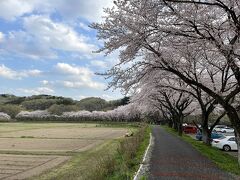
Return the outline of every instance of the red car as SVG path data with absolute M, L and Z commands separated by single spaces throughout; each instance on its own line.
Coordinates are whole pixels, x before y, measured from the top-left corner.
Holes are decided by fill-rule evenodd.
M 183 132 L 187 134 L 196 134 L 197 132 L 197 128 L 194 126 L 188 126 L 190 125 L 183 127 Z

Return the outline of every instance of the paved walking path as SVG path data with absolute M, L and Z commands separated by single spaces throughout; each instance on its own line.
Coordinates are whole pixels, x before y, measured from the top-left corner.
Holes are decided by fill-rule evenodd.
M 167 132 L 162 128 L 158 126 L 154 126 L 153 129 L 152 134 L 154 138 L 154 144 L 151 156 L 150 163 L 150 174 L 148 179 L 153 180 L 180 180 L 184 179 L 191 180 L 198 180 L 202 179 L 207 180 L 229 180 L 233 179 L 233 177 L 222 171 L 213 163 L 207 158 L 203 156 L 196 150 L 190 145 L 179 138 Z

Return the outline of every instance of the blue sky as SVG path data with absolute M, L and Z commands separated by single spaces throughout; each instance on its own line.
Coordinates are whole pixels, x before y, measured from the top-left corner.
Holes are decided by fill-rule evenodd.
M 93 22 L 100 22 L 103 15 L 103 7 L 113 7 L 112 0 L 15 0 L 5 0 L 0 2 L 0 78 L 1 84 L 0 89 L 0 93 L 8 93 L 23 96 L 27 96 L 35 94 L 47 94 L 70 97 L 77 100 L 86 97 L 94 96 L 104 98 L 108 100 L 113 99 L 121 98 L 122 96 L 119 92 L 110 90 L 104 91 L 107 85 L 107 81 L 103 77 L 93 74 L 96 72 L 103 72 L 108 69 L 117 62 L 117 53 L 104 57 L 102 54 L 91 53 L 103 45 L 96 39 L 96 31 L 87 26 Z

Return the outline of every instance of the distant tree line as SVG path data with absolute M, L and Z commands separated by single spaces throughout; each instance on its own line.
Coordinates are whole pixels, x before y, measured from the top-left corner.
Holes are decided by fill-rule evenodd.
M 63 114 L 65 112 L 70 112 L 83 111 L 83 110 L 91 112 L 94 111 L 103 111 L 112 110 L 120 106 L 128 104 L 129 100 L 129 97 L 125 97 L 121 99 L 108 101 L 98 97 L 91 97 L 83 99 L 79 101 L 68 98 L 56 96 L 46 95 L 35 95 L 27 97 L 19 97 L 14 95 L 6 94 L 1 94 L 0 97 L 0 112 L 2 112 L 8 114 L 11 118 L 15 118 L 15 117 L 19 112 L 23 111 L 27 111 L 48 110 L 48 112 L 52 114 L 59 115 Z

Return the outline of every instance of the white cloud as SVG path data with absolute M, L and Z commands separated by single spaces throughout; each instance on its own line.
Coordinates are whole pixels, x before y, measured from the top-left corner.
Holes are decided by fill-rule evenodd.
M 47 80 L 43 80 L 39 82 L 44 85 L 48 85 L 49 83 L 49 81 Z
M 104 68 L 104 69 L 107 68 L 107 63 L 103 61 L 97 60 L 94 60 L 90 61 L 90 64 L 95 67 Z
M 85 24 L 81 22 L 79 22 L 78 25 L 80 28 L 86 30 L 86 31 L 90 31 L 92 29 Z
M 84 87 L 96 89 L 104 89 L 105 85 L 104 87 L 104 84 L 97 82 L 90 81 L 88 82 L 83 82 L 79 81 L 81 82 L 69 81 L 63 81 L 62 84 L 64 87 L 71 88 L 79 88 Z
M 17 17 L 21 16 L 26 13 L 32 12 L 34 8 L 34 4 L 28 0 L 1 0 L 0 3 L 0 17 L 7 20 L 13 20 Z
M 3 42 L 5 36 L 1 31 L 0 34 L 0 43 Z
M 86 76 L 86 78 L 92 76 L 94 73 L 89 69 L 85 67 L 81 67 L 77 66 L 75 67 L 69 64 L 65 63 L 57 63 L 56 67 L 57 69 L 58 70 L 63 73 L 67 74 L 78 75 Z
M 87 42 L 88 38 L 84 36 L 79 34 L 71 27 L 65 24 L 52 21 L 49 17 L 45 16 L 35 15 L 30 15 L 32 16 L 24 17 L 23 25 L 23 30 L 16 31 L 12 31 L 5 35 L 5 41 L 1 44 L 1 48 L 9 52 L 14 52 L 14 54 L 27 56 L 34 59 L 43 58 L 43 59 L 48 58 L 52 59 L 57 57 L 57 50 L 73 52 L 85 54 L 91 54 L 93 50 L 95 50 L 98 48 L 92 44 Z M 3 35 L 0 34 L 0 43 Z
M 34 70 L 30 70 L 24 71 L 22 73 L 27 75 L 25 76 L 37 76 L 41 74 L 42 72 L 42 71 L 35 69 Z
M 75 97 L 78 101 L 79 100 L 89 97 L 88 96 L 84 96 L 83 95 Z
M 18 79 L 18 80 L 23 78 L 25 77 L 34 76 L 38 76 L 42 73 L 41 71 L 36 69 L 32 70 L 28 70 L 18 71 L 20 72 L 16 71 L 15 71 L 9 68 L 2 64 L 1 66 L 0 64 L 0 76 L 8 79 Z
M 55 53 L 56 52 L 53 52 L 49 46 L 41 41 L 40 37 L 36 38 L 29 33 L 28 32 L 20 31 L 11 31 L 13 32 L 9 32 L 5 37 L 6 40 L 1 44 L 0 44 L 2 48 L 3 49 L 11 54 L 23 56 L 26 56 L 34 59 L 43 58 L 55 58 L 57 57 Z
M 100 70 L 105 70 L 110 68 L 119 63 L 119 57 L 118 59 L 119 53 L 119 51 L 116 51 L 110 54 L 106 57 L 103 58 L 105 59 L 99 60 L 91 60 L 90 63 L 91 66 L 94 67 L 101 68 L 98 70 L 102 71 Z M 100 55 L 103 56 L 103 54 Z
M 110 7 L 111 7 L 115 4 L 113 4 L 113 0 L 84 0 L 50 0 L 52 1 L 46 0 L 37 0 L 39 1 L 38 6 L 46 7 L 51 8 L 51 12 L 56 10 L 61 14 L 64 19 L 72 20 L 73 19 L 78 19 L 79 17 L 84 18 L 90 21 L 100 21 L 102 16 L 104 15 L 103 8 Z
M 84 0 L 54 0 L 58 2 L 51 1 L 52 6 L 54 6 L 60 13 L 63 17 L 68 18 L 75 18 L 82 17 L 87 19 L 90 21 L 100 21 L 102 16 L 104 15 L 103 10 L 103 8 L 110 7 L 114 6 L 113 5 L 113 0 Z
M 49 46 L 49 48 L 57 49 L 61 50 L 70 51 L 76 51 L 86 53 L 91 53 L 96 47 L 93 45 L 86 42 L 87 38 L 85 36 L 81 35 L 80 35 L 76 32 L 69 26 L 61 23 L 54 22 L 50 19 L 48 17 L 36 15 L 32 15 L 32 16 L 24 18 L 24 26 L 27 32 L 33 36 L 38 39 L 44 44 Z
M 117 99 L 116 96 L 112 96 L 107 94 L 103 94 L 101 97 L 104 99 L 110 101 L 108 100 L 113 100 Z
M 100 21 L 102 16 L 104 15 L 103 10 L 103 8 L 108 7 L 112 7 L 113 5 L 112 0 L 89 0 L 85 1 L 81 0 L 1 0 L 0 3 L 0 17 L 5 19 L 8 20 L 13 20 L 18 17 L 23 16 L 24 14 L 33 12 L 34 10 L 38 12 L 39 13 L 49 13 L 49 14 L 53 13 L 57 11 L 61 14 L 64 19 L 71 19 L 69 20 L 80 18 L 78 17 L 84 18 L 90 21 Z
M 77 66 L 75 67 L 66 63 L 58 63 L 56 66 L 56 68 L 60 73 L 68 75 L 67 78 L 71 80 L 65 80 L 60 83 L 65 87 L 70 88 L 76 88 L 85 87 L 97 89 L 104 89 L 104 84 L 99 82 L 95 82 L 92 78 L 93 78 L 94 74 L 91 70 L 85 67 L 81 67 Z
M 52 89 L 47 87 L 39 87 L 35 88 L 31 88 L 31 89 L 20 88 L 16 90 L 18 91 L 25 94 L 30 95 L 46 94 L 53 94 L 56 92 Z

